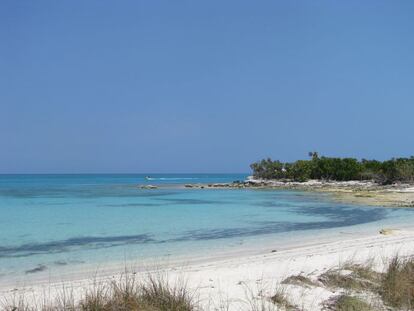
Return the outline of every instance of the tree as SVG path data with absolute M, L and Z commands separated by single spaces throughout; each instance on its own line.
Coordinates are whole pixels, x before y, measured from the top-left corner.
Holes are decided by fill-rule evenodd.
M 290 163 L 286 163 L 268 158 L 252 164 L 250 166 L 253 171 L 253 175 L 257 178 L 266 179 L 288 179 L 296 181 L 305 181 L 309 179 L 319 179 L 345 181 L 352 180 L 374 180 L 384 184 L 396 182 L 414 182 L 414 157 L 393 159 L 381 162 L 376 160 L 369 160 L 363 159 L 359 161 L 353 158 L 346 158 L 320 157 L 317 152 L 309 152 L 310 160 L 300 160 Z

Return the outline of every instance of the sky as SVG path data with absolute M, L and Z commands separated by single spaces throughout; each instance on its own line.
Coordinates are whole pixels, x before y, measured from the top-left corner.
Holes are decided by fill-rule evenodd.
M 86 173 L 249 172 L 249 164 L 264 157 L 290 161 L 306 158 L 310 150 L 324 155 L 382 159 L 414 155 L 414 1 L 349 0 L 275 1 L 208 1 L 108 0 L 30 1 L 1 0 L 0 5 L 0 173 Z

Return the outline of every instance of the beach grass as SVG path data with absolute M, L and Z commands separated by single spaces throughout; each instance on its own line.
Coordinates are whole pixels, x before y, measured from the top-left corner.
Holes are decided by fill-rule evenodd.
M 291 302 L 288 294 L 285 288 L 279 287 L 281 288 L 278 288 L 271 298 L 271 301 L 280 308 L 284 309 L 285 310 L 294 310 L 297 308 Z
M 299 274 L 300 275 L 293 275 L 288 277 L 281 282 L 283 284 L 287 284 L 303 286 L 308 287 L 316 286 L 315 282 L 314 282 L 309 278 L 303 275 Z
M 298 300 L 298 296 L 293 294 L 292 289 L 301 288 L 309 293 L 319 288 L 330 291 L 334 294 L 320 306 L 335 311 L 407 310 L 414 310 L 414 258 L 408 258 L 396 256 L 389 260 L 383 272 L 376 272 L 372 266 L 372 260 L 368 260 L 363 264 L 350 261 L 334 269 L 330 269 L 322 273 L 308 277 L 301 274 L 289 276 L 275 286 L 271 290 L 260 283 L 256 284 L 257 288 L 253 289 L 245 285 L 245 298 L 241 305 L 246 307 L 239 310 L 259 311 L 282 310 L 312 310 L 298 307 L 304 304 Z M 213 301 L 208 308 L 200 302 L 197 289 L 190 289 L 183 278 L 169 279 L 168 275 L 158 272 L 148 273 L 140 277 L 134 273 L 125 272 L 116 279 L 95 280 L 75 300 L 73 291 L 64 289 L 55 297 L 48 299 L 47 293 L 40 299 L 33 301 L 32 297 L 22 294 L 16 294 L 12 299 L 0 301 L 0 309 L 7 311 L 191 311 L 214 310 L 223 311 L 234 310 L 232 302 L 228 297 L 222 301 Z
M 380 293 L 385 303 L 392 307 L 405 310 L 414 310 L 414 258 L 405 259 L 395 256 L 388 265 L 381 282 Z
M 375 311 L 368 303 L 357 297 L 344 294 L 344 295 L 339 296 L 337 300 L 335 302 L 332 308 L 335 311 Z
M 2 306 L 2 310 L 9 311 L 195 311 L 200 309 L 195 295 L 195 291 L 188 290 L 185 282 L 174 282 L 174 285 L 170 285 L 168 278 L 161 274 L 148 275 L 146 279 L 142 281 L 137 279 L 135 274 L 123 274 L 119 280 L 114 280 L 103 282 L 96 282 L 89 288 L 84 293 L 80 300 L 76 304 L 71 295 L 67 295 L 67 291 L 62 290 L 61 294 L 53 299 L 41 299 L 41 302 L 31 303 L 30 298 L 23 295 L 13 297 L 12 301 L 3 301 Z

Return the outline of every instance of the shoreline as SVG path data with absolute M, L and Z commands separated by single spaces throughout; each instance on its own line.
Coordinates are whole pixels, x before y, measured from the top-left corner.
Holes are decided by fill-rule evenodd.
M 45 293 L 54 298 L 59 296 L 63 288 L 70 290 L 76 300 L 98 283 L 102 284 L 106 282 L 121 279 L 126 271 L 142 279 L 149 273 L 161 272 L 167 274 L 173 281 L 183 277 L 188 281 L 188 285 L 191 290 L 197 291 L 202 305 L 209 310 L 211 301 L 219 301 L 224 296 L 229 298 L 234 305 L 227 310 L 251 310 L 243 307 L 247 288 L 258 291 L 259 286 L 269 296 L 284 279 L 293 275 L 302 275 L 317 280 L 321 274 L 350 260 L 361 263 L 376 258 L 376 270 L 381 271 L 386 261 L 397 254 L 404 256 L 414 256 L 414 232 L 409 224 L 396 222 L 385 228 L 378 223 L 370 226 L 366 224 L 322 230 L 310 237 L 305 236 L 296 242 L 288 241 L 284 244 L 270 241 L 274 238 L 258 240 L 256 247 L 236 246 L 232 251 L 212 253 L 207 256 L 196 256 L 192 253 L 187 257 L 176 257 L 165 260 L 161 258 L 149 258 L 145 261 L 107 262 L 103 264 L 67 267 L 70 273 L 62 274 L 55 270 L 37 273 L 23 277 L 21 281 L 2 279 L 0 283 L 0 297 L 15 297 L 22 294 L 29 297 L 42 297 Z M 348 201 L 354 196 L 362 191 L 413 195 L 410 185 L 380 187 L 366 183 L 328 183 L 316 182 L 294 184 L 277 182 L 270 184 L 259 182 L 253 184 L 249 181 L 245 190 L 294 190 L 328 194 L 330 199 L 339 200 L 343 197 L 334 198 L 339 193 L 350 194 L 343 203 L 361 204 L 378 206 L 379 205 Z M 306 310 L 322 310 L 322 304 L 335 296 L 338 292 L 323 287 L 307 288 L 304 296 L 304 288 L 289 285 L 290 296 L 298 303 L 302 303 Z M 241 189 L 240 183 L 216 184 L 206 189 Z M 190 187 L 184 185 L 180 188 L 198 189 L 199 185 Z M 372 198 L 361 196 L 362 199 Z
M 351 237 L 367 237 L 377 235 L 384 226 L 375 222 L 334 228 L 322 229 L 308 236 L 309 230 L 289 231 L 281 233 L 252 237 L 236 243 L 207 250 L 197 250 L 190 255 L 182 253 L 177 254 L 172 257 L 171 255 L 153 256 L 136 259 L 115 260 L 109 261 L 56 267 L 38 271 L 34 273 L 28 273 L 7 278 L 3 276 L 0 280 L 0 294 L 4 289 L 17 288 L 32 284 L 43 284 L 61 282 L 71 282 L 90 278 L 98 273 L 102 277 L 107 277 L 115 274 L 119 274 L 127 267 L 137 272 L 142 272 L 155 266 L 160 269 L 167 269 L 171 267 L 181 267 L 206 264 L 230 260 L 237 258 L 245 258 L 270 254 L 276 252 L 281 252 L 347 240 Z M 395 226 L 391 226 L 393 230 L 405 230 L 411 227 L 407 224 L 399 223 Z M 34 271 L 37 266 L 33 266 Z
M 305 182 L 284 181 L 272 180 L 249 179 L 245 181 L 236 181 L 232 183 L 200 184 L 186 184 L 179 188 L 188 189 L 246 189 L 269 190 L 293 190 L 311 192 L 327 193 L 337 202 L 349 204 L 354 204 L 385 207 L 406 208 L 414 207 L 414 184 L 403 184 L 381 185 L 371 181 L 348 181 L 347 182 L 310 180 Z M 149 189 L 157 189 L 155 188 L 146 188 Z
M 270 294 L 276 284 L 280 284 L 286 277 L 293 275 L 305 275 L 310 278 L 316 278 L 321 274 L 351 260 L 357 263 L 361 263 L 374 258 L 376 270 L 380 271 L 388 260 L 396 254 L 403 256 L 414 256 L 414 230 L 403 229 L 393 231 L 389 234 L 367 233 L 352 237 L 346 236 L 330 240 L 321 240 L 317 242 L 293 246 L 273 252 L 270 245 L 266 245 L 260 253 L 254 254 L 243 252 L 226 257 L 206 259 L 189 263 L 168 263 L 162 267 L 154 265 L 141 266 L 141 270 L 127 270 L 140 278 L 154 271 L 165 273 L 169 279 L 176 280 L 184 277 L 190 289 L 197 291 L 203 305 L 212 300 L 217 301 L 223 294 L 235 301 L 243 300 L 245 287 L 240 284 L 244 284 L 250 288 L 263 287 Z M 125 265 L 105 274 L 77 271 L 70 279 L 59 281 L 53 281 L 49 278 L 18 286 L 0 286 L 0 296 L 9 297 L 21 294 L 31 297 L 39 297 L 46 292 L 53 296 L 58 296 L 63 288 L 70 289 L 75 298 L 97 284 L 121 278 L 125 270 Z M 330 297 L 336 295 L 335 291 L 318 287 L 309 289 L 305 300 L 306 310 L 319 310 L 314 304 L 319 305 Z M 292 292 L 292 297 L 299 299 L 298 292 L 301 288 L 289 287 Z M 229 310 L 240 310 L 240 305 L 236 303 L 237 306 Z

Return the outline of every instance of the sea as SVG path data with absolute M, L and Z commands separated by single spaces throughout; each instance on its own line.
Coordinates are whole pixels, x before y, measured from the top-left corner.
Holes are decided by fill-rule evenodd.
M 340 234 L 355 236 L 362 230 L 376 231 L 385 226 L 411 224 L 414 219 L 413 209 L 394 209 L 337 203 L 327 194 L 286 190 L 228 189 L 194 189 L 182 187 L 188 183 L 222 183 L 246 179 L 247 174 L 127 174 L 63 175 L 0 175 L 0 282 L 14 278 L 24 278 L 39 274 L 50 274 L 59 271 L 74 271 L 88 267 L 103 267 L 112 263 L 142 262 L 218 256 L 244 250 L 281 249 L 295 243 L 318 241 L 320 237 L 332 236 Z M 158 189 L 142 189 L 141 185 L 156 185 Z

